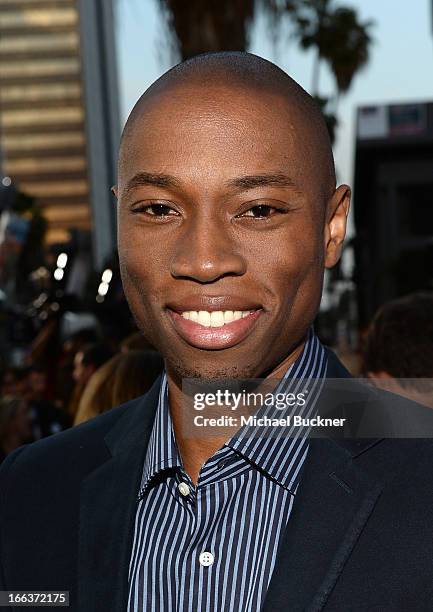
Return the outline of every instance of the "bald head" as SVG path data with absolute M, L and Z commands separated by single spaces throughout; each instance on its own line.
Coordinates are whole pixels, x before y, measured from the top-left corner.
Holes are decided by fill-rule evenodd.
M 192 102 L 199 103 L 201 97 L 213 90 L 215 104 L 227 104 L 227 91 L 240 92 L 254 104 L 254 99 L 267 97 L 270 104 L 277 99 L 284 102 L 289 115 L 294 119 L 293 126 L 309 143 L 308 150 L 314 152 L 314 163 L 322 192 L 325 198 L 330 196 L 335 189 L 335 170 L 329 134 L 322 114 L 316 102 L 305 90 L 282 70 L 274 64 L 253 54 L 240 52 L 220 52 L 199 55 L 180 63 L 164 74 L 147 89 L 139 99 L 130 114 L 123 131 L 119 159 L 119 176 L 122 172 L 122 167 L 127 154 L 130 137 L 139 129 L 146 114 L 163 100 L 176 100 L 175 92 L 188 91 Z

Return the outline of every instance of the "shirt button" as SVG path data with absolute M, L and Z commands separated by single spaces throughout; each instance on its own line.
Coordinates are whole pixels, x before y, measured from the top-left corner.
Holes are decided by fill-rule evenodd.
M 190 487 L 184 482 L 180 482 L 178 485 L 178 489 L 181 495 L 184 496 L 188 496 L 190 493 Z
M 214 556 L 212 553 L 208 552 L 201 552 L 199 556 L 199 561 L 202 566 L 207 567 L 213 564 L 214 560 Z

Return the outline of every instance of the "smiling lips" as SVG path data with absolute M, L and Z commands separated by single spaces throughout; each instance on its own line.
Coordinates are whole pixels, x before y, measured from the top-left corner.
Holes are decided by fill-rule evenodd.
M 258 308 L 242 310 L 190 310 L 182 309 L 178 311 L 168 308 L 168 312 L 172 322 L 178 334 L 189 344 L 197 348 L 212 350 L 229 348 L 237 344 L 247 337 L 263 311 L 262 308 Z

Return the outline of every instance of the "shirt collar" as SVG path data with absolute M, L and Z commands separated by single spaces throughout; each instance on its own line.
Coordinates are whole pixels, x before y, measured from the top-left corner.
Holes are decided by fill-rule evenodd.
M 262 428 L 253 426 L 244 426 L 225 444 L 248 460 L 294 494 L 299 481 L 300 469 L 308 449 L 308 430 L 302 427 L 287 430 L 284 426 Z M 286 394 L 303 392 L 306 386 L 308 390 L 308 398 L 303 406 L 296 406 L 295 414 L 301 417 L 310 417 L 317 412 L 316 404 L 322 388 L 327 368 L 327 361 L 326 350 L 311 329 L 307 340 L 301 353 L 295 362 L 290 366 L 277 386 L 273 394 L 282 393 Z M 266 416 L 272 418 L 280 418 L 292 413 L 293 408 L 287 413 L 277 409 L 273 406 L 263 406 L 256 411 L 257 416 Z
M 258 427 L 244 426 L 225 443 L 224 447 L 230 448 L 263 471 L 294 494 L 299 480 L 299 474 L 308 446 L 305 430 L 301 429 L 290 437 L 283 435 L 263 436 Z M 181 468 L 182 462 L 175 438 L 168 402 L 168 389 L 165 371 L 162 377 L 156 414 L 146 454 L 140 490 L 140 497 L 152 480 L 163 470 Z M 293 391 L 299 381 L 303 382 L 307 379 L 314 379 L 308 401 L 302 409 L 297 409 L 297 414 L 301 416 L 311 415 L 320 392 L 324 377 L 326 376 L 327 360 L 325 349 L 311 330 L 303 350 L 295 362 L 289 367 L 275 391 L 287 394 Z M 277 411 L 271 406 L 256 411 L 261 416 L 282 416 L 281 411 Z M 279 433 L 285 433 L 283 428 L 279 428 Z
M 140 490 L 140 497 L 152 479 L 156 477 L 159 473 L 167 469 L 181 467 L 182 465 L 180 454 L 177 447 L 170 412 L 168 408 L 168 390 L 166 373 L 164 372 L 162 376 L 157 409 L 153 426 L 146 454 Z

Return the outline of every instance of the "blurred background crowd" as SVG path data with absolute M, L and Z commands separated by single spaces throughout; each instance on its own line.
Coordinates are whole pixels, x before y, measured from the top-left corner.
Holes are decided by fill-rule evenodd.
M 201 52 L 223 50 L 248 50 L 277 63 L 309 91 L 322 108 L 334 147 L 338 180 L 354 186 L 354 203 L 342 262 L 326 276 L 322 306 L 315 325 L 320 339 L 335 350 L 352 373 L 382 380 L 423 379 L 425 385 L 412 390 L 410 383 L 400 383 L 400 391 L 433 406 L 433 310 L 433 1 L 417 0 L 413 3 L 367 0 L 62 0 L 0 0 L 0 460 L 18 445 L 53 434 L 147 391 L 163 367 L 161 358 L 137 331 L 122 292 L 116 250 L 116 204 L 109 189 L 116 181 L 116 159 L 121 128 L 136 99 L 151 82 L 176 62 Z

